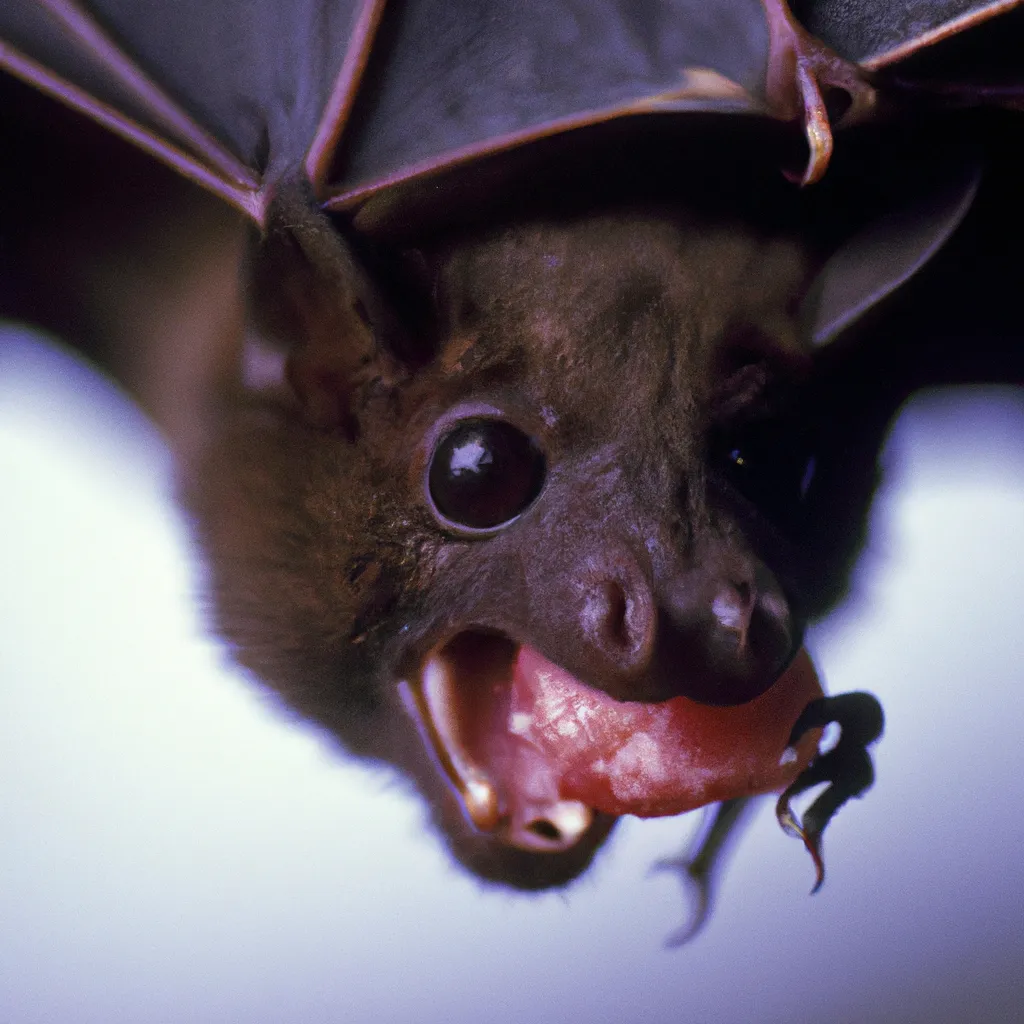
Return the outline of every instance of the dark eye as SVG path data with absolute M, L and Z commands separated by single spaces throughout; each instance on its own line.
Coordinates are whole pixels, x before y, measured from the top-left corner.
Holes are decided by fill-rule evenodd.
M 434 452 L 428 475 L 429 495 L 436 509 L 445 519 L 463 527 L 480 530 L 493 529 L 517 517 L 537 498 L 543 486 L 545 474 L 544 457 L 531 438 L 512 425 L 499 420 L 472 419 L 461 422 L 441 439 Z
M 713 458 L 722 468 L 733 487 L 755 506 L 764 517 L 786 532 L 796 532 L 802 523 L 805 500 L 813 484 L 817 461 L 812 440 L 806 433 L 789 424 L 763 421 L 749 423 L 737 430 L 724 432 L 713 441 Z

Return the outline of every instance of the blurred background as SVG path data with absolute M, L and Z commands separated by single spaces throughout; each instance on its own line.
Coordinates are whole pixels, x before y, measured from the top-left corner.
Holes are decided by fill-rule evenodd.
M 886 707 L 887 732 L 875 751 L 877 786 L 841 812 L 826 836 L 827 882 L 811 899 L 812 865 L 798 843 L 781 834 L 766 803 L 735 851 L 708 928 L 682 950 L 664 947 L 688 911 L 678 880 L 651 865 L 684 849 L 699 817 L 625 822 L 587 875 L 565 892 L 526 897 L 488 888 L 456 871 L 424 824 L 424 811 L 393 777 L 348 763 L 327 738 L 289 718 L 204 635 L 198 576 L 172 495 L 172 462 L 159 436 L 123 393 L 53 342 L 10 325 L 0 339 L 0 1020 L 3 1024 L 161 1022 L 276 1024 L 349 1021 L 564 1022 L 1003 1022 L 1024 1021 L 1024 627 L 1024 403 L 1018 390 L 965 389 L 921 395 L 898 419 L 885 453 L 886 478 L 850 599 L 812 634 L 809 645 L 829 690 L 870 689 Z

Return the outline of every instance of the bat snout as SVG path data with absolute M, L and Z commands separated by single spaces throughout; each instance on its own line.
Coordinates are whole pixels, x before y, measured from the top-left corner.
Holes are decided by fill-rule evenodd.
M 752 556 L 737 570 L 697 564 L 664 581 L 624 551 L 610 545 L 598 558 L 591 558 L 576 578 L 575 593 L 570 596 L 577 609 L 579 642 L 558 654 L 580 676 L 619 700 L 655 702 L 682 695 L 706 704 L 729 705 L 745 703 L 768 689 L 784 670 L 800 642 L 788 602 L 772 573 Z

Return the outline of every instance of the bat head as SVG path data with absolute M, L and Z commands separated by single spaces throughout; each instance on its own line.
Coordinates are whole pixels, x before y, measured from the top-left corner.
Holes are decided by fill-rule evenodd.
M 260 389 L 233 395 L 219 414 L 193 488 L 192 504 L 209 561 L 216 622 L 240 659 L 300 712 L 327 726 L 358 754 L 399 765 L 425 790 L 457 855 L 481 874 L 528 886 L 560 882 L 582 869 L 616 817 L 578 801 L 534 793 L 544 766 L 490 778 L 508 759 L 506 728 L 512 681 L 532 657 L 612 701 L 657 702 L 680 696 L 712 706 L 744 704 L 770 687 L 800 647 L 803 616 L 746 520 L 759 515 L 741 487 L 744 475 L 769 475 L 741 440 L 753 420 L 770 414 L 778 381 L 800 379 L 806 359 L 797 341 L 795 309 L 808 277 L 807 258 L 795 242 L 673 212 L 622 211 L 570 220 L 527 223 L 442 243 L 421 258 L 430 318 L 411 341 L 365 324 L 382 321 L 379 297 L 348 302 L 349 321 L 339 322 L 340 301 L 313 243 L 296 242 L 274 267 L 299 264 L 290 306 L 276 324 L 299 320 L 304 339 L 292 359 L 291 378 L 305 404 Z M 786 503 L 799 507 L 810 465 L 796 456 L 771 468 L 778 524 L 761 532 L 785 532 Z
M 285 196 L 253 275 L 258 306 L 263 281 L 277 285 L 263 327 L 288 344 L 288 386 L 233 388 L 212 416 L 208 443 L 191 476 L 189 500 L 208 561 L 215 624 L 239 660 L 297 711 L 326 727 L 357 755 L 397 766 L 423 792 L 456 857 L 478 875 L 529 889 L 562 883 L 583 871 L 621 813 L 672 814 L 718 799 L 779 787 L 778 752 L 803 704 L 820 690 L 804 679 L 787 705 L 750 713 L 774 722 L 779 739 L 767 764 L 745 748 L 721 786 L 707 765 L 672 747 L 673 728 L 658 719 L 641 736 L 647 746 L 616 772 L 606 770 L 638 727 L 622 723 L 621 708 L 696 706 L 713 718 L 739 707 L 759 709 L 800 648 L 805 623 L 824 603 L 874 482 L 874 460 L 845 452 L 840 470 L 831 469 L 824 447 L 845 441 L 822 426 L 826 391 L 814 385 L 797 315 L 812 278 L 812 257 L 798 240 L 675 207 L 540 218 L 438 240 L 415 254 L 414 273 L 398 280 L 367 258 L 358 265 L 326 217 Z M 823 495 L 837 478 L 844 481 L 843 514 L 829 520 Z M 819 527 L 824 520 L 845 537 L 842 544 Z

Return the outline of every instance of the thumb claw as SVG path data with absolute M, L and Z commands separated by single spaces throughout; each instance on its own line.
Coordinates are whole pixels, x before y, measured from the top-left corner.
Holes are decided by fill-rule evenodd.
M 877 103 L 876 93 L 863 69 L 840 56 L 806 30 L 793 15 L 788 0 L 762 0 L 769 28 L 769 57 L 766 81 L 766 92 L 771 106 L 780 118 L 801 121 L 808 146 L 808 159 L 802 173 L 783 171 L 788 179 L 803 186 L 819 181 L 827 169 L 833 152 L 833 130 L 823 90 L 838 90 L 849 96 L 849 107 L 841 119 L 846 124 L 866 117 Z

